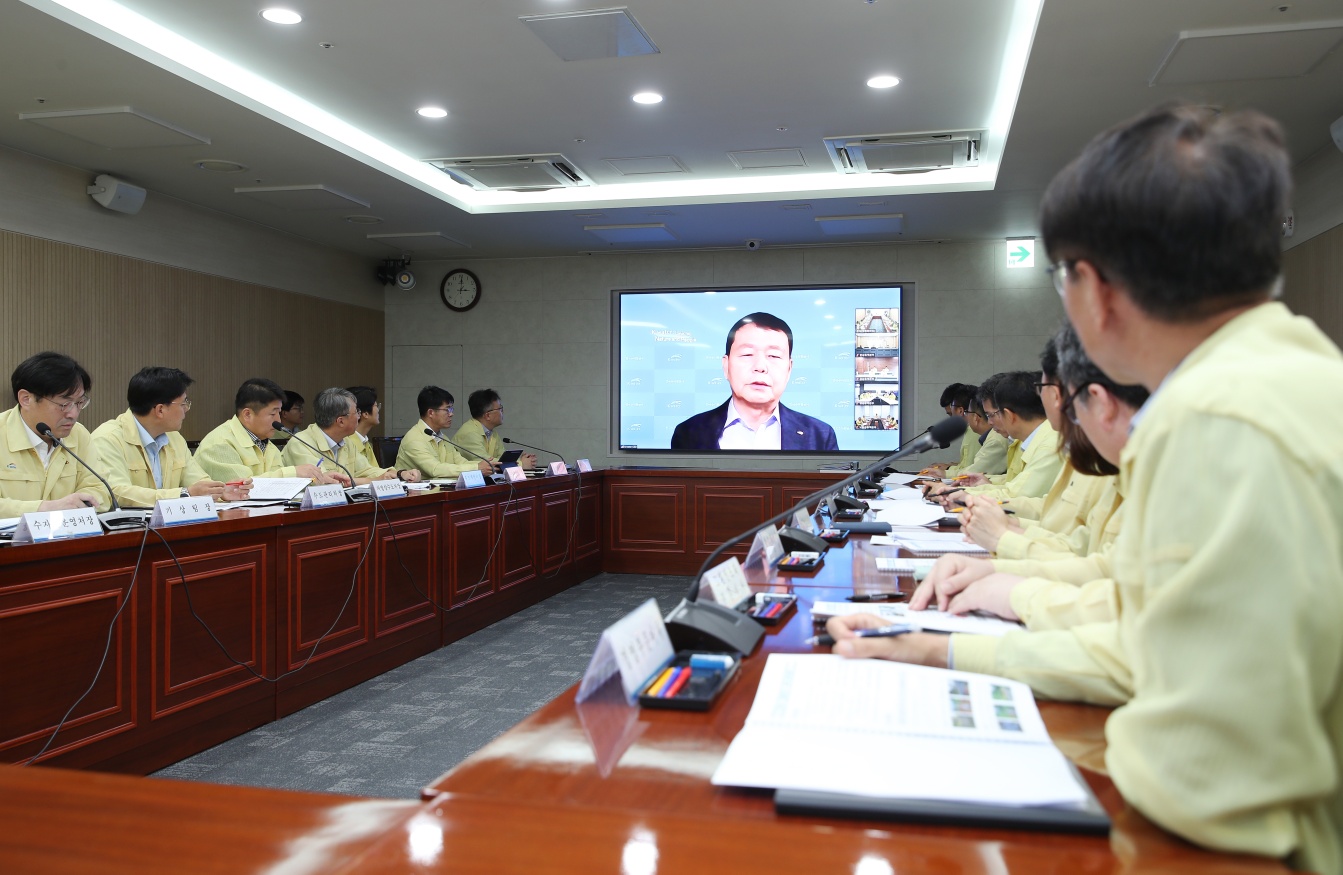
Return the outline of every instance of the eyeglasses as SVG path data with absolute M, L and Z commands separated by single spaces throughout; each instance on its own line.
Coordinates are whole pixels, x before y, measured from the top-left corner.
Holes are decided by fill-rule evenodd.
M 500 412 L 504 409 L 502 405 L 499 406 L 486 411 L 488 413 L 496 412 Z
M 1002 413 L 1002 409 L 1001 408 L 991 411 L 984 410 L 983 415 L 985 419 L 991 421 Z
M 78 399 L 66 401 L 64 401 L 49 397 L 42 398 L 58 408 L 64 413 L 69 413 L 77 410 L 81 411 L 85 409 L 91 401 L 91 395 L 85 395 Z
M 170 403 L 168 406 L 179 404 L 181 405 L 184 412 L 189 412 L 192 407 L 192 402 L 190 398 L 183 398 L 180 402 L 176 401 Z
M 1074 424 L 1080 424 L 1078 420 L 1075 408 L 1075 404 L 1079 396 L 1087 391 L 1090 386 L 1094 384 L 1094 381 L 1089 381 L 1081 384 L 1075 390 L 1068 394 L 1061 406 L 1061 412 L 1068 420 Z
M 1055 289 L 1060 296 L 1064 296 L 1069 273 L 1076 263 L 1076 259 L 1065 259 L 1050 264 L 1046 269 L 1046 273 L 1050 275 Z
M 1047 381 L 1037 381 L 1032 384 L 1039 395 L 1045 387 L 1050 387 L 1059 388 L 1058 384 Z
M 435 408 L 432 412 L 451 414 L 455 411 L 453 406 L 448 406 L 443 408 Z

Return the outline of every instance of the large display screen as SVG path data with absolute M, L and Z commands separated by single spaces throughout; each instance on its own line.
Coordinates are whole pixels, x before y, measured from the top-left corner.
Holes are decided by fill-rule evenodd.
M 872 286 L 616 291 L 613 303 L 617 353 L 613 358 L 615 444 L 621 451 L 754 452 L 839 452 L 890 451 L 900 444 L 904 321 L 912 301 L 904 285 Z

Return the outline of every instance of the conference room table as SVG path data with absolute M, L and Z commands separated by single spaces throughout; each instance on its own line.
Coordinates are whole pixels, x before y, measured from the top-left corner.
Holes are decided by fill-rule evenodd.
M 876 570 L 875 558 L 896 553 L 859 534 L 828 552 L 822 569 L 802 575 L 748 568 L 752 590 L 795 593 L 798 609 L 766 634 L 714 707 L 703 713 L 647 710 L 626 704 L 614 684 L 578 705 L 573 687 L 424 788 L 420 801 L 375 799 L 139 778 L 47 767 L 0 766 L 0 873 L 357 873 L 702 873 L 756 871 L 775 873 L 1024 873 L 1285 872 L 1276 860 L 1206 852 L 1159 829 L 1124 802 L 1105 772 L 1105 708 L 1045 702 L 1039 708 L 1056 745 L 1073 761 L 1114 821 L 1108 837 L 777 814 L 767 791 L 714 787 L 709 779 L 744 722 L 769 654 L 811 652 L 811 605 L 860 593 L 910 590 L 912 580 Z M 599 473 L 600 492 L 579 504 L 580 484 L 568 478 L 528 485 L 522 504 L 504 504 L 502 490 L 404 500 L 392 512 L 398 530 L 381 538 L 365 593 L 395 579 L 401 560 L 381 545 L 412 535 L 405 562 L 432 582 L 431 595 L 454 607 L 442 619 L 426 611 L 429 647 L 457 638 L 454 614 L 527 589 L 549 563 L 574 570 L 555 587 L 645 555 L 643 571 L 691 565 L 723 528 L 742 524 L 741 506 L 762 518 L 811 485 L 805 479 L 776 473 L 623 471 Z M 253 603 L 272 614 L 259 639 L 282 651 L 286 597 L 304 555 L 322 554 L 365 510 L 353 508 L 278 516 L 246 516 L 166 536 L 197 563 L 222 551 L 265 553 L 252 564 L 274 580 Z M 41 593 L 54 572 L 120 576 L 140 537 L 125 533 L 83 547 L 55 545 L 0 552 L 12 599 L 10 627 L 38 636 L 30 593 Z M 128 620 L 127 656 L 153 665 L 155 629 L 190 630 L 190 614 L 162 613 L 146 598 Z M 532 579 L 511 587 L 509 553 L 491 565 L 458 531 L 472 525 L 482 534 L 519 534 L 518 561 Z M 564 545 L 582 505 L 599 512 L 601 550 L 570 558 Z M 158 555 L 146 558 L 150 594 L 164 595 L 173 562 Z M 196 739 L 222 713 L 215 709 L 170 730 Z M 487 597 L 470 590 L 481 566 L 491 567 Z M 669 536 L 649 527 L 648 508 L 672 508 L 659 522 Z M 360 616 L 376 626 L 378 601 L 363 598 Z M 578 542 L 596 545 L 596 520 L 579 528 Z M 82 604 L 58 591 L 40 605 Z M 161 734 L 144 738 L 149 747 L 173 744 Z M 284 698 L 270 693 L 269 720 Z M 873 751 L 873 756 L 901 756 L 897 748 Z M 545 596 L 549 583 L 517 604 Z M 385 652 L 365 644 L 374 663 Z
M 823 567 L 806 575 L 747 569 L 753 591 L 795 593 L 799 605 L 788 621 L 769 630 L 757 651 L 743 662 L 737 678 L 708 713 L 656 710 L 625 706 L 609 683 L 596 698 L 576 703 L 577 684 L 424 789 L 429 808 L 416 820 L 422 833 L 440 827 L 454 836 L 453 852 L 484 849 L 482 804 L 509 819 L 507 863 L 490 871 L 523 872 L 528 864 L 558 872 L 601 871 L 602 853 L 613 854 L 617 844 L 657 861 L 656 871 L 922 873 L 1282 872 L 1285 868 L 1274 860 L 1208 853 L 1160 829 L 1124 801 L 1106 774 L 1104 725 L 1109 708 L 1041 701 L 1040 711 L 1055 743 L 1076 765 L 1114 822 L 1110 837 L 777 814 L 770 791 L 712 786 L 709 779 L 745 720 L 770 653 L 826 652 L 806 642 L 816 631 L 809 612 L 814 602 L 842 600 L 855 593 L 912 592 L 913 579 L 876 570 L 876 557 L 897 555 L 896 548 L 872 546 L 869 536 L 854 535 L 845 547 L 828 550 Z M 528 850 L 530 839 L 549 844 L 569 830 L 583 841 L 564 844 L 563 859 L 545 861 Z M 403 871 L 395 837 L 381 844 L 374 872 Z M 872 751 L 874 757 L 900 757 L 899 747 Z M 467 871 L 446 860 L 428 871 Z M 824 756 L 824 751 L 798 750 L 798 757 Z M 464 821 L 475 823 L 475 830 L 457 830 Z

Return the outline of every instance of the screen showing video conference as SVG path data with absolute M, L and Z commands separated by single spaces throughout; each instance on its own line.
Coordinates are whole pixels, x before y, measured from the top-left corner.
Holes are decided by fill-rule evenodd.
M 869 287 L 650 291 L 622 291 L 614 295 L 618 336 L 616 415 L 618 449 L 629 451 L 832 452 L 890 451 L 900 444 L 902 286 Z

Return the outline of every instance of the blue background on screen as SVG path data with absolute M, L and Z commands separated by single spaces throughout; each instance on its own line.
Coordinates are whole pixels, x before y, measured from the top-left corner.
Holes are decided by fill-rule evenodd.
M 898 318 L 901 305 L 901 287 L 767 290 L 628 292 L 618 294 L 620 343 L 619 380 L 618 443 L 624 449 L 668 450 L 675 426 L 692 415 L 719 406 L 731 395 L 721 366 L 728 329 L 741 317 L 761 310 L 787 321 L 794 335 L 792 375 L 780 403 L 829 423 L 835 430 L 840 451 L 889 451 L 900 443 L 899 430 L 856 430 L 855 415 L 860 387 L 855 368 L 856 312 L 862 309 L 890 308 Z M 894 333 L 884 342 L 897 345 L 882 360 L 892 365 L 890 376 L 882 376 L 881 390 L 888 398 L 899 395 L 899 336 Z M 873 408 L 887 413 L 898 422 L 898 406 Z

